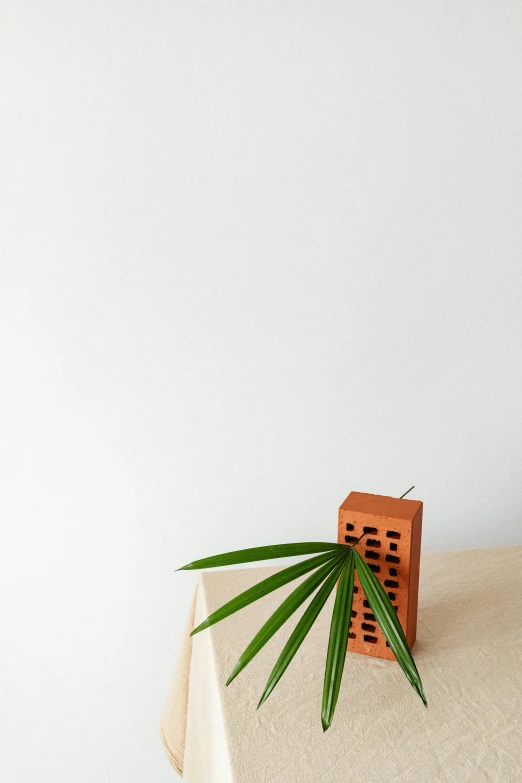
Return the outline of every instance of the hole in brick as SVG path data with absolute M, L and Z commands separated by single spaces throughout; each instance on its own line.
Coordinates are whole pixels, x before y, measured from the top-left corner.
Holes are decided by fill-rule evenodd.
M 367 608 L 370 608 L 370 605 L 367 599 L 366 599 L 364 600 L 363 601 L 363 606 Z
M 394 601 L 396 598 L 396 594 L 392 592 L 388 592 L 387 594 L 390 599 L 390 600 Z
M 390 568 L 389 571 L 389 575 L 392 576 L 397 576 L 397 569 L 394 568 Z
M 397 544 L 392 542 L 393 543 L 390 543 L 389 547 L 391 551 L 397 551 L 398 546 Z M 368 541 L 367 543 L 369 543 Z
M 348 635 L 350 639 L 354 639 L 356 638 L 356 634 L 352 632 L 351 631 Z
M 371 564 L 370 562 L 369 567 L 374 573 L 379 573 L 380 571 L 380 566 L 372 563 Z
M 359 539 L 355 536 L 350 536 L 346 535 L 345 538 L 345 542 L 348 544 L 355 544 L 357 541 Z
M 371 613 L 364 613 L 364 618 L 367 620 L 374 621 L 375 623 L 375 618 L 373 614 Z
M 369 548 L 370 547 L 380 548 L 381 544 L 380 540 L 374 539 L 367 539 L 366 544 Z
M 399 606 L 395 605 L 393 607 L 396 613 L 398 612 L 398 607 Z
M 388 579 L 387 578 L 384 582 L 384 584 L 386 587 L 397 588 L 399 587 L 399 583 L 396 581 Z
M 358 586 L 354 585 L 353 589 L 354 595 L 356 592 L 357 594 L 359 590 Z
M 361 625 L 362 629 L 366 631 L 368 631 L 374 633 L 376 629 L 375 627 L 376 626 L 369 623 L 363 622 Z
M 371 635 L 365 634 L 364 635 L 364 641 L 367 642 L 375 644 L 378 642 L 377 637 Z
M 389 554 L 388 553 L 385 557 L 386 562 L 391 562 L 397 564 L 401 563 L 400 562 L 400 558 L 397 556 Z
M 386 536 L 389 538 L 395 539 L 399 539 L 401 538 L 401 534 L 397 532 L 393 531 L 387 531 Z
M 387 641 L 386 643 L 386 647 L 389 647 L 389 643 Z
M 347 523 L 346 525 L 346 529 L 347 531 L 351 531 L 354 530 L 354 525 L 350 523 Z
M 380 559 L 380 554 L 371 550 L 366 550 L 365 553 L 365 557 L 368 559 L 376 560 Z
M 377 534 L 378 530 L 374 527 L 371 527 L 365 526 L 367 527 L 363 527 L 363 533 L 375 535 L 373 534 Z
M 353 610 L 352 609 L 351 616 L 353 618 L 357 617 L 357 611 Z

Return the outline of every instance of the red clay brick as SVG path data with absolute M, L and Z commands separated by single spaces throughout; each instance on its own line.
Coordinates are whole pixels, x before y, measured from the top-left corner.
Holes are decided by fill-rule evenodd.
M 423 503 L 419 501 L 355 492 L 351 492 L 339 509 L 338 534 L 338 543 L 352 543 L 368 528 L 371 532 L 360 541 L 356 549 L 374 569 L 378 568 L 377 577 L 388 593 L 393 593 L 392 603 L 396 608 L 410 648 L 414 645 L 416 633 Z M 371 609 L 364 606 L 365 597 L 356 574 L 355 581 L 357 591 L 354 595 L 351 634 L 348 645 L 348 651 L 394 660 L 394 655 L 387 646 L 383 635 L 376 622 L 372 620 Z M 385 584 L 385 580 L 398 585 Z

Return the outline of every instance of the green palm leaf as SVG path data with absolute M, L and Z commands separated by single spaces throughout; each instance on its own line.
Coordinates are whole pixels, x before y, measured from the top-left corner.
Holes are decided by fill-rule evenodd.
M 404 632 L 393 607 L 383 587 L 364 559 L 354 549 L 356 569 L 370 607 L 393 653 L 409 681 L 427 707 L 427 703 L 420 677 L 408 645 Z
M 239 550 L 191 562 L 177 570 L 190 570 L 214 568 L 256 561 L 318 553 L 332 551 L 332 553 L 346 551 L 346 545 L 329 542 L 308 542 L 265 546 Z
M 220 621 L 284 585 L 302 576 L 312 570 L 328 562 L 337 556 L 334 552 L 330 551 L 286 568 L 267 578 L 240 594 L 207 617 L 203 622 L 192 631 L 191 635 L 198 633 Z
M 270 675 L 258 705 L 258 709 L 263 704 L 275 687 L 286 670 L 325 604 L 338 579 L 344 564 L 344 558 L 333 570 L 322 585 L 307 608 L 287 642 Z
M 318 569 L 295 589 L 283 602 L 262 627 L 240 657 L 226 684 L 229 685 L 233 680 L 247 665 L 285 622 L 320 585 L 337 565 L 340 559 L 344 560 L 347 556 L 343 546 L 343 552 Z
M 337 593 L 332 616 L 325 671 L 322 707 L 322 724 L 324 732 L 328 729 L 332 721 L 338 697 L 346 655 L 353 599 L 354 577 L 354 550 L 350 549 L 349 553 L 345 560 Z

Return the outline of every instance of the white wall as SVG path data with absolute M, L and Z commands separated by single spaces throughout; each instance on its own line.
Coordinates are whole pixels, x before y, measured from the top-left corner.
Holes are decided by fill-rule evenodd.
M 396 2 L 171 0 L 31 3 L 2 1 L 1 237 L 2 454 L 0 597 L 4 619 L 0 671 L 2 694 L 0 777 L 8 783 L 158 783 L 175 779 L 159 743 L 158 724 L 195 575 L 172 572 L 189 559 L 247 545 L 336 537 L 336 508 L 351 489 L 398 495 L 414 483 L 425 504 L 425 549 L 436 550 L 521 544 L 522 405 L 521 400 L 522 8 L 517 2 Z

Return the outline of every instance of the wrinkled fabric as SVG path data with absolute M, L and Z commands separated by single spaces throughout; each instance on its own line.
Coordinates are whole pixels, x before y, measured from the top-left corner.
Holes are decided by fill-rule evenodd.
M 520 783 L 522 776 L 522 546 L 422 555 L 417 638 L 413 651 L 429 704 L 426 710 L 395 662 L 348 653 L 334 723 L 325 735 L 321 726 L 321 697 L 333 595 L 282 678 L 262 708 L 256 706 L 273 665 L 303 610 L 284 626 L 228 688 L 224 684 L 245 647 L 296 583 L 286 586 L 185 642 L 162 719 L 162 736 L 170 761 L 188 783 L 469 783 Z M 202 573 L 189 619 L 189 627 L 244 590 L 280 569 L 273 567 Z
M 182 643 L 175 668 L 169 695 L 161 720 L 161 736 L 168 759 L 178 774 L 182 776 L 186 740 L 189 687 L 192 653 L 192 638 L 190 634 L 195 624 L 195 615 L 197 600 L 200 589 L 199 583 L 193 595 L 184 632 L 182 638 Z

